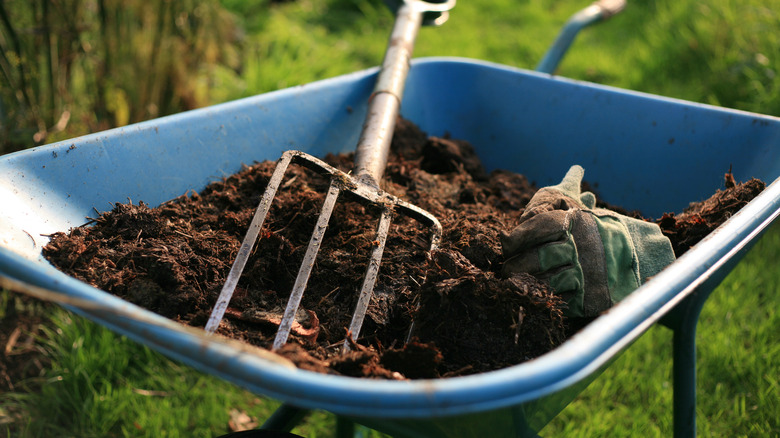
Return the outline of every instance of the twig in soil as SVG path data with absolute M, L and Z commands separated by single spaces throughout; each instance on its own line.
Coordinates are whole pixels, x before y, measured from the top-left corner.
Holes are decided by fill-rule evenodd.
M 178 230 L 173 230 L 174 232 L 175 233 L 191 239 L 194 239 L 194 237 Z
M 358 342 L 366 339 L 368 337 L 360 337 L 355 340 L 352 337 L 351 333 L 347 333 L 346 339 L 328 345 L 324 347 L 326 350 L 337 349 L 342 348 L 345 344 L 345 340 L 346 340 L 352 350 L 363 349 L 366 347 L 358 346 Z
M 523 323 L 525 315 L 525 310 L 523 306 L 520 306 L 518 312 L 518 317 L 517 321 L 514 322 L 515 333 L 514 340 L 515 345 L 519 344 L 520 329 Z
M 250 309 L 243 311 L 228 307 L 225 311 L 225 315 L 232 317 L 245 322 L 261 324 L 271 324 L 278 327 L 281 323 L 282 319 L 282 314 Z M 320 331 L 320 327 L 319 320 L 315 312 L 310 310 L 305 310 L 310 326 L 309 328 L 304 327 L 297 319 L 293 321 L 291 331 L 296 335 L 312 343 L 315 343 Z
M 333 294 L 341 288 L 337 286 L 337 287 L 332 290 L 322 297 L 318 303 L 318 306 L 323 304 L 326 299 L 327 299 Z
M 12 332 L 7 341 L 4 351 L 6 355 L 10 355 L 21 333 L 21 329 L 17 326 Z
M 289 219 L 288 223 L 283 226 L 283 227 L 279 229 L 274 231 L 269 231 L 272 233 L 279 234 L 280 234 L 285 230 L 287 229 L 289 225 L 295 222 L 296 218 L 300 215 L 300 211 L 296 211 L 293 216 Z M 270 222 L 272 223 L 269 223 L 268 228 L 270 230 L 272 225 L 274 224 L 274 222 Z
M 171 392 L 152 390 L 146 390 L 137 388 L 133 388 L 132 391 L 137 394 L 144 396 L 167 397 L 171 395 Z
M 285 189 L 290 187 L 298 177 L 298 175 L 295 175 L 287 181 L 283 184 L 282 183 L 282 188 L 286 188 Z

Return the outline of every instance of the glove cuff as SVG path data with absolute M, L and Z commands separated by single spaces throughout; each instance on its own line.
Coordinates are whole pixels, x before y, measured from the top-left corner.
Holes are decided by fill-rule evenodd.
M 670 240 L 662 233 L 660 228 L 657 224 L 638 219 L 627 217 L 605 209 L 594 209 L 593 213 L 601 220 L 597 220 L 605 247 L 615 246 L 613 242 L 608 242 L 607 237 L 610 233 L 605 229 L 607 224 L 619 222 L 622 228 L 627 232 L 633 264 L 632 268 L 636 283 L 629 281 L 619 282 L 625 284 L 610 284 L 610 293 L 614 303 L 621 300 L 651 277 L 658 273 L 675 260 L 674 252 Z M 623 268 L 617 268 L 614 272 L 628 272 L 627 266 Z M 627 255 L 615 259 L 628 260 Z
M 662 232 L 660 228 L 657 224 L 633 218 L 623 217 L 623 221 L 629 233 L 634 244 L 637 255 L 639 267 L 640 285 L 647 281 L 650 277 L 654 276 L 675 260 L 674 251 L 672 247 L 671 242 Z

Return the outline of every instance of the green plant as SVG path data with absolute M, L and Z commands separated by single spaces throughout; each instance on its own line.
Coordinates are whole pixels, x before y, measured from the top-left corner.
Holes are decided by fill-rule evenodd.
M 0 3 L 0 128 L 3 139 L 1 153 L 186 110 L 210 103 L 214 77 L 238 67 L 240 52 L 239 42 L 240 34 L 233 17 L 214 0 L 158 1 L 62 0 L 11 0 Z

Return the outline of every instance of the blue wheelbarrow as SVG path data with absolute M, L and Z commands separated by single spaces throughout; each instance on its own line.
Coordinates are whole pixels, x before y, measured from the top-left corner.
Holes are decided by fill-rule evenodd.
M 449 135 L 473 143 L 487 169 L 503 168 L 523 174 L 540 185 L 556 184 L 572 162 L 584 166 L 606 200 L 652 217 L 683 209 L 691 201 L 705 198 L 721 186 L 724 169 L 770 182 L 765 191 L 670 266 L 552 352 L 525 363 L 489 373 L 447 379 L 408 381 L 378 381 L 319 374 L 295 368 L 271 353 L 180 325 L 56 271 L 40 254 L 49 234 L 82 225 L 86 217 L 128 198 L 156 205 L 239 170 L 244 163 L 276 158 L 292 147 L 316 156 L 347 151 L 357 142 L 378 69 L 368 70 L 65 141 L 0 157 L 0 273 L 8 282 L 66 297 L 67 308 L 182 362 L 247 389 L 285 402 L 264 427 L 290 430 L 309 408 L 336 413 L 342 426 L 356 423 L 400 437 L 503 437 L 534 436 L 628 346 L 655 323 L 661 322 L 674 329 L 674 432 L 679 436 L 695 434 L 695 329 L 699 311 L 706 298 L 780 213 L 780 119 L 586 83 L 477 60 L 452 58 L 420 58 L 412 63 L 402 104 L 403 115 L 431 135 Z

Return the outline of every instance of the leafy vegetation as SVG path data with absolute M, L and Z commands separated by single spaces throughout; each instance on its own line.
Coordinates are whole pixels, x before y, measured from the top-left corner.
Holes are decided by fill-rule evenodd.
M 0 3 L 0 69 L 3 85 L 0 89 L 0 136 L 3 140 L 0 152 L 5 152 L 199 107 L 212 102 L 211 90 L 218 70 L 238 68 L 240 34 L 234 16 L 223 9 L 217 1 L 201 0 L 169 1 L 51 0 L 10 0 Z

